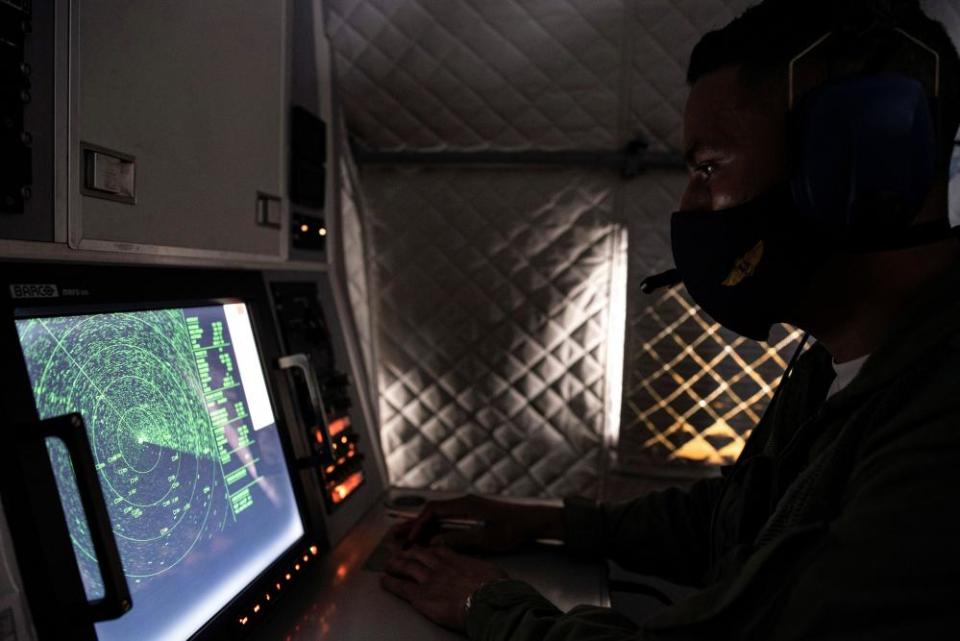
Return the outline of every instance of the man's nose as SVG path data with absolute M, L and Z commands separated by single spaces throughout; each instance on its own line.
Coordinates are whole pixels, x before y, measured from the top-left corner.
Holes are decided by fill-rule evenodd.
M 680 209 L 683 211 L 710 211 L 712 207 L 712 198 L 709 190 L 693 181 L 689 182 L 680 202 Z

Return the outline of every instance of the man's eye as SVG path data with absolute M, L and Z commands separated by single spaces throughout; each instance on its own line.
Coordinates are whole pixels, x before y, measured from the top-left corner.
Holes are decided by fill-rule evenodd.
M 716 164 L 713 162 L 704 162 L 697 164 L 694 168 L 694 172 L 704 178 L 708 178 L 711 177 L 716 169 Z

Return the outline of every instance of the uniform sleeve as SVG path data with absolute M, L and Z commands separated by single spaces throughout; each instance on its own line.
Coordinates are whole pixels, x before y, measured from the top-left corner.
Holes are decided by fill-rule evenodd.
M 579 606 L 564 614 L 531 586 L 521 581 L 508 580 L 496 582 L 480 589 L 473 596 L 473 601 L 467 621 L 467 635 L 473 641 L 620 641 L 637 638 L 637 626 L 628 619 L 610 609 L 590 606 Z
M 769 617 L 755 622 L 758 627 L 789 630 L 784 639 L 893 639 L 952 638 L 960 626 L 960 613 L 957 609 L 960 580 L 960 514 L 958 506 L 957 466 L 960 459 L 960 396 L 947 388 L 955 378 L 945 371 L 942 379 L 891 420 L 879 415 L 877 423 L 867 427 L 868 435 L 854 462 L 839 517 L 822 525 L 806 544 L 798 547 L 792 568 L 797 578 L 781 586 L 775 597 L 769 595 Z M 771 593 L 777 588 L 776 577 L 766 576 Z
M 716 584 L 653 616 L 640 629 L 612 611 L 599 608 L 578 608 L 561 613 L 530 586 L 517 582 L 490 585 L 467 621 L 470 638 L 486 641 L 654 641 L 732 638 L 803 640 L 951 638 L 960 627 L 956 593 L 960 575 L 960 516 L 957 507 L 957 461 L 960 455 L 960 400 L 945 408 L 942 389 L 940 398 L 919 399 L 894 420 L 879 415 L 850 461 L 849 474 L 837 488 L 839 511 L 834 519 L 793 528 L 756 550 L 733 578 Z M 623 534 L 629 526 L 606 520 L 631 513 L 636 521 L 662 528 L 660 510 L 690 509 L 686 499 L 658 499 L 656 512 L 646 502 L 614 510 L 595 508 L 591 517 L 615 553 L 648 567 L 656 552 L 630 552 Z M 680 528 L 683 540 L 698 540 L 695 528 Z M 667 545 L 667 554 L 673 563 L 681 548 Z M 638 530 L 639 542 L 650 545 L 656 540 Z
M 723 483 L 722 478 L 710 478 L 698 482 L 686 490 L 672 488 L 626 502 L 598 504 L 584 499 L 568 499 L 564 505 L 565 538 L 568 549 L 578 555 L 609 558 L 630 571 L 659 576 L 679 584 L 700 585 L 709 560 L 711 517 Z

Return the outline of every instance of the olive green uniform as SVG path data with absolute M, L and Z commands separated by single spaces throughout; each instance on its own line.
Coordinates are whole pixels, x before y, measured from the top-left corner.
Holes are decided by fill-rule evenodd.
M 960 270 L 954 270 L 914 302 L 849 386 L 823 402 L 833 377 L 829 354 L 817 344 L 803 355 L 748 441 L 737 463 L 722 469 L 722 476 L 701 481 L 687 491 L 671 489 L 628 502 L 600 504 L 575 499 L 565 502 L 566 543 L 573 552 L 609 558 L 630 570 L 704 588 L 696 594 L 651 616 L 641 627 L 609 609 L 581 606 L 563 614 L 528 584 L 512 580 L 489 585 L 476 592 L 467 622 L 468 637 L 479 640 L 614 641 L 632 639 L 934 639 L 960 636 L 960 319 Z

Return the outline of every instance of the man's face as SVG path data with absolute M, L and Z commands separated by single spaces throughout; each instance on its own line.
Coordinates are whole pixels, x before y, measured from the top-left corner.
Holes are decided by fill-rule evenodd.
M 778 105 L 777 100 L 759 89 L 744 87 L 736 67 L 727 67 L 703 77 L 693 85 L 686 105 L 684 125 L 686 157 L 689 171 L 688 185 L 680 203 L 683 210 L 710 211 L 729 208 L 753 199 L 786 178 L 785 105 Z

